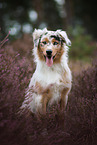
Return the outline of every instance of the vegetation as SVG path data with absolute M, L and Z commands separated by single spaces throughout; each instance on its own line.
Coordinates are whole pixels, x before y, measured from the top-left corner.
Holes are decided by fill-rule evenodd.
M 72 40 L 72 45 L 69 55 L 70 53 L 70 58 L 74 59 L 75 60 L 79 60 L 77 59 L 84 61 L 91 61 L 91 60 L 93 56 L 94 51 L 97 49 L 95 41 L 94 43 L 93 40 L 91 36 L 92 35 L 87 34 L 85 29 L 81 26 L 79 25 L 74 26 L 76 27 L 69 27 L 67 31 L 70 35 Z
M 59 145 L 63 144 L 64 145 L 93 145 L 97 144 L 97 138 L 96 134 L 97 130 L 97 107 L 96 103 L 97 97 L 97 59 L 92 67 L 76 76 L 73 75 L 73 85 L 72 90 L 69 96 L 68 104 L 66 110 L 60 111 L 59 106 L 54 106 L 51 108 L 51 112 L 47 112 L 46 116 L 42 116 L 39 120 L 36 115 L 32 114 L 26 114 L 26 112 L 21 116 L 17 113 L 23 101 L 25 93 L 25 88 L 26 88 L 31 77 L 32 73 L 34 69 L 34 66 L 29 55 L 29 61 L 27 56 L 28 56 L 30 50 L 25 47 L 23 51 L 18 54 L 16 48 L 14 50 L 11 45 L 7 45 L 7 46 L 0 48 L 0 144 L 3 145 L 7 144 L 10 145 L 33 145 L 31 144 L 38 145 L 55 145 L 53 144 Z M 12 45 L 15 46 L 21 41 L 21 50 L 25 42 L 22 40 L 18 40 Z M 24 55 L 27 57 L 24 59 Z M 26 50 L 26 55 L 24 54 Z M 25 39 L 26 35 L 25 37 L 22 39 Z

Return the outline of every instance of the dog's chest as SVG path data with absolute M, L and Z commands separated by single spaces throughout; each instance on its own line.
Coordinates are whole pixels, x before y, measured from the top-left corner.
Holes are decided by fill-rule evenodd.
M 59 83 L 59 81 L 61 78 L 60 74 L 56 73 L 58 72 L 54 72 L 50 71 L 52 72 L 44 72 L 39 74 L 38 80 L 41 81 L 41 84 L 46 85 L 52 84 L 55 83 Z
M 40 83 L 42 87 L 46 87 L 51 84 L 58 83 L 56 84 L 60 84 L 60 81 L 62 77 L 60 73 L 58 71 L 54 70 L 51 70 L 47 69 L 49 70 L 43 69 L 42 70 L 38 71 L 40 70 L 36 70 L 30 82 L 30 86 L 34 85 L 37 81 L 38 82 Z

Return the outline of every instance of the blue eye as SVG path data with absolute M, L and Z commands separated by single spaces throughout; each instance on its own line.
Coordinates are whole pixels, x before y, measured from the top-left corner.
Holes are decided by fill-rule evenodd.
M 59 43 L 55 42 L 54 41 L 53 45 L 57 45 Z
M 41 42 L 45 45 L 48 43 L 45 41 Z

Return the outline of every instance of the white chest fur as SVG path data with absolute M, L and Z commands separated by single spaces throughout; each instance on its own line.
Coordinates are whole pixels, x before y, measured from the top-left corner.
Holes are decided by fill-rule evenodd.
M 62 79 L 62 70 L 60 65 L 57 65 L 56 67 L 56 65 L 51 68 L 52 67 L 49 67 L 43 63 L 44 64 L 39 64 L 36 68 L 36 70 L 31 79 L 29 86 L 30 88 L 33 84 L 34 86 L 36 82 L 38 82 L 43 86 L 41 87 L 45 87 L 51 84 L 57 83 L 58 84 L 59 84 L 61 79 Z

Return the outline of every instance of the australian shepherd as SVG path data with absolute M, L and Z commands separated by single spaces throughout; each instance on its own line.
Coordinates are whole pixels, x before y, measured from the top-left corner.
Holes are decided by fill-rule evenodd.
M 66 106 L 68 98 L 68 94 L 70 91 L 71 87 L 71 83 L 72 79 L 71 72 L 68 66 L 68 46 L 72 44 L 71 43 L 65 31 L 58 30 L 56 31 L 50 31 L 45 28 L 44 30 L 36 29 L 33 33 L 33 38 L 34 46 L 33 50 L 34 60 L 36 65 L 36 69 L 30 81 L 29 86 L 26 93 L 25 99 L 22 105 L 21 109 L 25 110 L 26 109 L 27 109 L 34 113 L 41 113 L 45 114 L 48 107 L 54 104 L 59 103 L 61 109 L 64 109 Z

